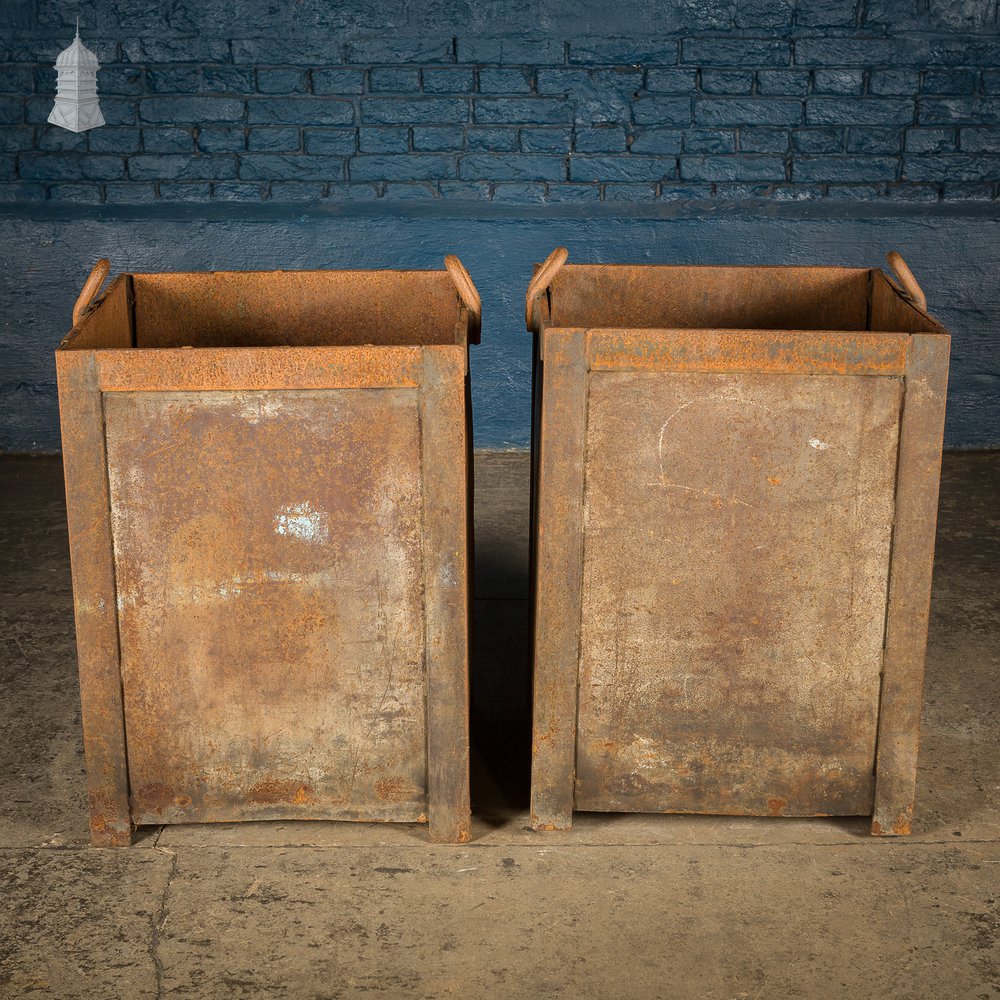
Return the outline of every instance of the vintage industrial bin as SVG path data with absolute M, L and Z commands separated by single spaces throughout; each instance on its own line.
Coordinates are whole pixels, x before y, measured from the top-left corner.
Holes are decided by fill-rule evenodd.
M 871 815 L 874 834 L 906 834 L 911 826 L 949 350 L 949 335 L 928 313 L 920 288 L 898 255 L 889 256 L 901 287 L 877 269 L 565 265 L 566 251 L 559 248 L 536 273 L 527 294 L 527 324 L 535 334 L 533 514 L 535 619 L 532 820 L 537 829 L 568 828 L 575 810 L 753 815 Z
M 470 837 L 468 735 L 470 424 L 466 345 L 479 339 L 480 298 L 457 257 L 441 271 L 340 271 L 119 274 L 102 297 L 90 304 L 109 269 L 101 260 L 76 303 L 73 330 L 56 350 L 92 835 L 95 845 L 126 845 L 137 825 L 269 819 L 315 819 L 428 822 L 432 840 L 461 843 Z

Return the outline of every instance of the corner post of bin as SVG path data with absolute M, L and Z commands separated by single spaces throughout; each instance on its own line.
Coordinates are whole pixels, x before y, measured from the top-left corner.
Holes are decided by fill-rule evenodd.
M 470 594 L 469 484 L 465 463 L 469 432 L 466 409 L 466 351 L 456 352 L 454 347 L 425 347 L 419 402 L 422 443 L 423 517 L 423 567 L 427 693 L 428 823 L 432 843 L 464 843 L 471 840 L 469 704 Z
M 534 498 L 534 627 L 533 650 L 531 822 L 535 830 L 569 829 L 572 825 L 576 782 L 577 700 L 583 582 L 584 480 L 589 364 L 585 338 L 577 331 L 554 331 L 546 334 L 545 388 L 541 398 Z
M 556 247 L 547 258 L 536 270 L 528 286 L 525 303 L 525 316 L 527 331 L 540 334 L 542 323 L 542 302 L 556 276 L 568 259 L 568 250 L 564 247 Z
M 444 258 L 444 263 L 464 309 L 467 328 L 467 343 L 476 344 L 480 343 L 482 314 L 481 305 L 481 298 L 467 270 L 457 256 L 449 255 Z
M 71 562 L 73 567 L 73 591 L 85 756 L 87 765 L 91 842 L 96 847 L 129 846 L 132 837 L 117 615 L 117 593 L 113 559 L 110 502 L 106 472 L 103 400 L 95 358 L 92 351 L 57 349 L 56 361 Z M 102 262 L 94 269 L 73 311 L 76 323 L 108 273 Z
M 899 438 L 898 467 L 893 541 L 889 569 L 889 587 L 878 733 L 874 800 L 871 831 L 875 835 L 904 835 L 911 832 L 915 792 L 920 723 L 947 386 L 950 339 L 946 334 L 916 333 L 911 338 L 907 356 L 904 399 Z

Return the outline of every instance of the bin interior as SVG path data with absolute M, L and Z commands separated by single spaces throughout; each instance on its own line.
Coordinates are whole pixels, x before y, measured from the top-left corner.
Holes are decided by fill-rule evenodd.
M 66 348 L 125 347 L 150 348 L 182 347 L 201 348 L 284 346 L 388 346 L 465 344 L 467 327 L 452 280 L 446 271 L 274 271 L 250 272 L 142 273 L 118 276 L 96 309 L 82 322 L 79 332 L 65 343 Z M 133 309 L 128 309 L 128 283 L 132 284 Z
M 756 267 L 577 265 L 563 266 L 551 284 L 551 327 L 639 329 L 722 329 L 878 331 L 936 331 L 935 324 L 907 303 L 879 270 L 824 267 Z

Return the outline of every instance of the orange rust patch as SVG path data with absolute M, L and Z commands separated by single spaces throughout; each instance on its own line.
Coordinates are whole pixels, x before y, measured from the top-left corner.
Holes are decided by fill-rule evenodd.
M 247 798 L 249 802 L 263 805 L 276 804 L 290 801 L 295 804 L 303 804 L 313 801 L 312 796 L 307 786 L 303 786 L 296 782 L 273 779 L 266 779 L 251 786 L 247 793 Z
M 134 796 L 134 800 L 142 804 L 143 811 L 154 811 L 160 815 L 167 808 L 174 804 L 174 798 L 172 790 L 162 783 L 152 783 L 143 786 L 136 790 Z
M 785 799 L 778 797 L 768 798 L 768 806 L 769 814 L 773 816 L 779 816 L 783 814 L 783 811 L 787 803 Z
M 383 778 L 376 782 L 375 787 L 376 793 L 381 800 L 386 801 L 395 801 L 402 800 L 405 796 L 405 784 L 401 778 Z
M 780 477 L 774 476 L 769 476 L 766 481 L 771 484 L 777 486 L 781 484 L 781 480 Z

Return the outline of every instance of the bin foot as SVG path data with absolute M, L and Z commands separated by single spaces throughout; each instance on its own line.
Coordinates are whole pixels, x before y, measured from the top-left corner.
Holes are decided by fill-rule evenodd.
M 133 829 L 130 825 L 124 828 L 108 825 L 102 822 L 92 823 L 90 840 L 93 848 L 113 848 L 130 847 L 133 839 Z
M 899 836 L 905 836 L 911 834 L 912 826 L 912 806 L 893 815 L 886 816 L 879 812 L 872 817 L 871 830 L 871 835 L 880 837 Z
M 573 825 L 572 818 L 572 813 L 568 816 L 542 816 L 532 813 L 531 818 L 531 824 L 532 830 L 537 832 L 568 831 L 572 830 Z
M 464 817 L 458 820 L 452 819 L 436 823 L 432 817 L 429 826 L 429 839 L 432 843 L 451 844 L 463 844 L 471 841 L 471 817 Z

